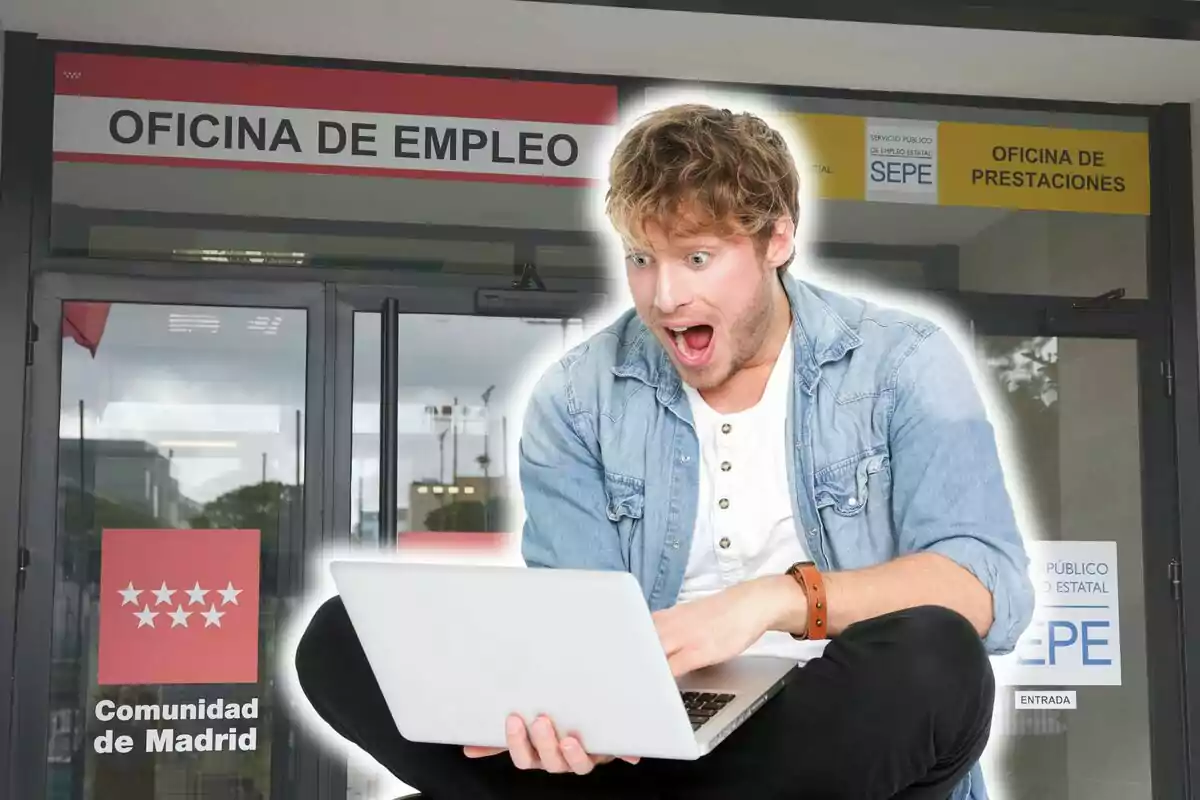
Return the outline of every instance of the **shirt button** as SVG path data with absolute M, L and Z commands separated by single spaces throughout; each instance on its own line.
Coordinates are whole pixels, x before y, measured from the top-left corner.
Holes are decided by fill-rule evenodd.
M 721 471 L 726 472 L 731 471 L 731 466 L 730 462 L 726 461 L 720 465 Z
M 670 546 L 674 549 L 679 549 L 680 545 L 680 541 L 677 539 L 671 539 Z
M 816 529 L 811 529 L 807 532 L 809 537 L 815 537 L 817 533 Z
M 730 547 L 731 543 L 730 539 L 727 537 L 723 537 L 719 542 L 719 546 L 723 549 L 727 549 Z
M 857 497 L 852 497 L 847 500 L 849 506 L 854 507 L 858 505 L 859 502 Z
M 724 423 L 721 428 L 722 433 L 726 434 L 730 433 L 731 429 L 731 425 L 728 423 Z
M 726 498 L 721 498 L 718 502 L 719 507 L 722 509 L 727 509 L 729 506 L 729 500 Z

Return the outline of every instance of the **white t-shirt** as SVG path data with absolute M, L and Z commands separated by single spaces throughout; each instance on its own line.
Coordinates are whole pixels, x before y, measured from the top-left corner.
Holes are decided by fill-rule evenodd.
M 693 601 L 756 577 L 783 574 L 794 562 L 812 560 L 809 551 L 797 533 L 787 463 L 792 449 L 786 441 L 786 421 L 792 396 L 793 346 L 789 335 L 770 374 L 763 397 L 755 406 L 733 414 L 720 414 L 710 407 L 693 387 L 684 385 L 692 410 L 700 447 L 700 475 L 696 525 L 678 603 Z M 822 654 L 827 641 L 800 642 L 783 632 L 768 632 L 747 650 L 747 654 L 779 655 L 803 662 Z

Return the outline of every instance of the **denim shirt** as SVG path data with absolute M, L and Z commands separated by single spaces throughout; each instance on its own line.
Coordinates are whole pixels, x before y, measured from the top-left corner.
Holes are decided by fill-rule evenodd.
M 1007 492 L 992 427 L 964 359 L 945 331 L 929 321 L 796 280 L 785 272 L 781 277 L 792 309 L 795 367 L 785 439 L 797 530 L 821 570 L 854 570 L 917 552 L 937 552 L 971 571 L 992 593 L 995 619 L 983 642 L 991 655 L 1010 653 L 1029 622 L 1035 605 L 1026 552 Z M 652 612 L 674 605 L 682 584 L 697 515 L 700 447 L 680 378 L 663 347 L 632 310 L 561 357 L 539 380 L 529 400 L 519 443 L 519 471 L 526 512 L 521 548 L 528 566 L 629 571 L 637 577 Z M 987 796 L 978 764 L 952 793 L 953 800 L 984 800 Z

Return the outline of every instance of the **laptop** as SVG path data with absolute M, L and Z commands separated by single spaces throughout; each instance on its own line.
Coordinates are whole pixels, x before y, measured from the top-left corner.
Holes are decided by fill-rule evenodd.
M 515 712 L 531 723 L 538 714 L 549 715 L 560 735 L 576 734 L 591 754 L 694 761 L 711 751 L 779 691 L 797 664 L 793 659 L 747 655 L 675 679 L 671 673 L 641 589 L 630 573 L 496 566 L 468 566 L 341 560 L 331 563 L 332 577 L 401 735 L 413 742 L 505 747 L 505 718 Z

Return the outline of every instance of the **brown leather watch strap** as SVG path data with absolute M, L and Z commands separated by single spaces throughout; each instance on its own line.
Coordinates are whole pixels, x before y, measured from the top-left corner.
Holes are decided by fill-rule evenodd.
M 819 640 L 827 638 L 828 607 L 824 580 L 819 570 L 813 562 L 798 562 L 790 567 L 787 572 L 800 585 L 808 600 L 808 607 L 806 631 L 803 635 L 792 634 L 795 639 Z

